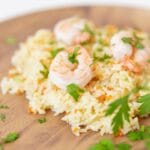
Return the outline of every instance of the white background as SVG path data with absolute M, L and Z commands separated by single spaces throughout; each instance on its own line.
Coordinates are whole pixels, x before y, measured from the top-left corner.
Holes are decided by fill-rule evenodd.
M 150 10 L 150 0 L 0 0 L 0 22 L 14 17 L 38 11 L 48 9 L 52 9 L 62 7 L 74 6 L 87 5 L 98 5 L 96 4 L 105 5 L 109 5 L 135 7 L 141 8 L 148 9 Z

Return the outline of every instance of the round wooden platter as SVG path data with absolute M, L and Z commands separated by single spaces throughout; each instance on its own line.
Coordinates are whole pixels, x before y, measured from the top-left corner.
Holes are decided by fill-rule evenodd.
M 6 113 L 6 118 L 5 122 L 0 122 L 0 137 L 2 137 L 8 133 L 14 131 L 20 132 L 20 138 L 14 142 L 9 144 L 4 145 L 5 150 L 17 150 L 15 149 L 24 150 L 87 150 L 91 144 L 97 143 L 100 139 L 107 137 L 111 139 L 116 143 L 123 141 L 127 141 L 126 137 L 115 137 L 115 138 L 111 135 L 106 135 L 102 137 L 98 133 L 90 131 L 80 135 L 82 136 L 77 137 L 73 135 L 70 128 L 68 124 L 60 120 L 62 116 L 53 116 L 53 112 L 48 111 L 46 115 L 43 115 L 47 118 L 47 122 L 43 124 L 38 124 L 37 119 L 44 116 L 38 115 L 32 115 L 28 113 L 28 105 L 27 101 L 24 96 L 18 95 L 15 96 L 11 95 L 4 95 L 0 94 L 0 104 L 5 104 L 9 106 L 9 109 L 5 110 L 0 110 L 0 113 Z M 50 10 L 16 18 L 9 21 L 4 22 L 0 23 L 0 81 L 4 75 L 7 75 L 7 72 L 11 66 L 11 58 L 15 50 L 20 42 L 25 40 L 28 36 L 34 33 L 39 29 L 44 28 L 52 29 L 55 23 L 60 20 L 64 18 L 77 15 L 92 20 L 96 24 L 100 26 L 107 24 L 114 24 L 121 27 L 135 27 L 150 32 L 150 10 L 144 10 L 124 8 L 112 7 L 81 7 L 60 9 L 54 10 Z M 144 150 L 143 142 L 132 142 L 128 141 L 128 142 L 132 144 L 134 150 Z M 14 37 L 18 40 L 16 45 L 9 45 L 4 41 L 9 37 Z M 142 124 L 150 125 L 150 119 L 142 120 Z

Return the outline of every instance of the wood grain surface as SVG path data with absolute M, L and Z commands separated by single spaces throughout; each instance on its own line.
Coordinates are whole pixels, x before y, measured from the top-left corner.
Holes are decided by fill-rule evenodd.
M 0 138 L 12 131 L 16 131 L 20 133 L 20 138 L 16 141 L 12 143 L 8 144 L 4 146 L 5 150 L 88 150 L 89 145 L 96 143 L 101 139 L 105 137 L 109 137 L 116 143 L 123 141 L 127 141 L 127 137 L 120 137 L 114 138 L 113 136 L 109 135 L 102 137 L 97 133 L 89 131 L 89 132 L 83 134 L 79 137 L 74 136 L 71 131 L 69 125 L 61 120 L 61 116 L 54 117 L 52 112 L 48 111 L 46 115 L 47 122 L 43 124 L 39 124 L 36 120 L 42 116 L 38 115 L 32 115 L 27 112 L 28 109 L 27 102 L 23 96 L 19 95 L 15 96 L 9 95 L 4 96 L 0 93 L 0 104 L 7 104 L 10 108 L 6 110 L 0 110 L 0 113 L 6 113 L 6 122 L 0 122 Z M 124 8 L 112 7 L 100 7 L 87 7 L 69 8 L 54 10 L 50 10 L 29 15 L 16 18 L 9 21 L 4 22 L 0 23 L 0 81 L 4 75 L 7 75 L 7 72 L 11 66 L 10 60 L 15 50 L 18 46 L 19 42 L 23 41 L 30 35 L 34 33 L 37 29 L 45 28 L 52 29 L 54 24 L 61 19 L 71 16 L 76 15 L 82 16 L 91 20 L 98 25 L 113 24 L 117 25 L 121 27 L 135 27 L 150 32 L 150 10 L 144 10 Z M 9 45 L 5 43 L 5 39 L 11 36 L 17 38 L 17 45 Z M 133 150 L 144 150 L 143 143 L 141 142 L 130 142 L 133 146 Z M 140 122 L 144 124 L 150 125 L 150 119 L 146 119 Z

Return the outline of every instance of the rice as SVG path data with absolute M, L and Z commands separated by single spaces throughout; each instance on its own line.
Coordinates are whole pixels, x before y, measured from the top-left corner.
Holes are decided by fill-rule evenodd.
M 89 130 L 96 131 L 103 135 L 107 133 L 111 134 L 113 133 L 111 124 L 113 116 L 105 116 L 106 111 L 110 103 L 129 92 L 139 84 L 143 83 L 145 76 L 143 74 L 138 76 L 123 68 L 121 64 L 116 62 L 113 59 L 106 63 L 102 63 L 92 64 L 96 68 L 95 72 L 99 80 L 97 81 L 92 80 L 85 88 L 86 92 L 81 96 L 77 102 L 71 97 L 67 91 L 60 89 L 53 84 L 49 78 L 43 79 L 41 72 L 43 68 L 42 63 L 45 63 L 48 69 L 53 59 L 50 56 L 51 49 L 55 46 L 61 46 L 68 47 L 62 43 L 56 42 L 54 45 L 49 42 L 56 39 L 55 38 L 52 32 L 48 30 L 40 30 L 33 36 L 28 38 L 26 42 L 21 44 L 19 48 L 15 53 L 12 59 L 12 63 L 14 68 L 9 71 L 8 77 L 4 77 L 1 83 L 2 94 L 10 93 L 13 94 L 24 93 L 29 102 L 29 108 L 32 113 L 46 114 L 46 110 L 50 109 L 57 115 L 64 113 L 62 120 L 70 124 L 73 133 L 78 136 L 83 132 L 87 132 Z M 130 123 L 126 121 L 121 131 L 125 134 L 132 130 L 139 129 L 139 123 L 137 115 L 139 105 L 136 101 L 136 97 L 132 98 L 129 103 L 130 109 Z M 89 47 L 93 50 L 100 46 L 95 40 Z M 108 29 L 104 27 L 101 31 L 105 38 Z M 99 98 L 103 95 L 106 95 L 106 100 L 104 101 Z M 138 95 L 143 95 L 146 91 L 139 91 Z M 108 51 L 108 47 L 106 45 L 106 52 Z

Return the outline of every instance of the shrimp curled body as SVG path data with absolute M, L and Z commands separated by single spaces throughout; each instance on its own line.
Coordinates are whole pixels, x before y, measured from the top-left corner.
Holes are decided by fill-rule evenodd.
M 71 48 L 67 50 L 69 51 L 63 51 L 57 54 L 57 55 L 54 59 L 50 67 L 50 76 L 51 82 L 57 86 L 58 87 L 62 89 L 66 89 L 66 86 L 72 83 L 74 83 L 80 86 L 80 87 L 84 87 L 92 78 L 92 70 L 90 67 L 91 62 L 92 64 L 92 60 L 88 53 L 84 48 L 80 48 L 78 52 L 78 54 L 76 58 L 78 62 L 79 63 L 75 64 L 71 63 L 68 59 L 68 54 L 73 51 L 73 48 Z

